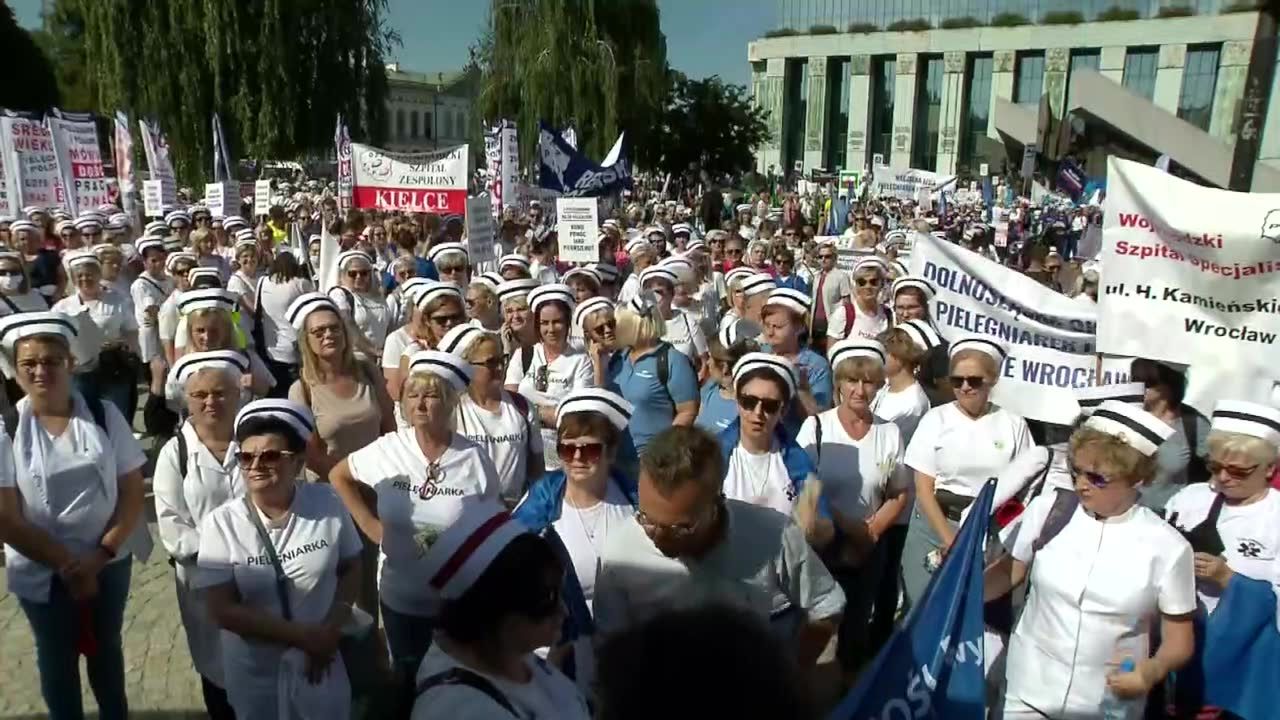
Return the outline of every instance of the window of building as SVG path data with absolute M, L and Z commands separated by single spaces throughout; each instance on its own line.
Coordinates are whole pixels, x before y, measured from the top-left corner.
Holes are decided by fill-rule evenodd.
M 405 114 L 403 109 L 398 109 L 396 112 L 396 128 L 395 137 L 398 139 L 404 139 L 406 131 Z
M 412 111 L 409 113 L 410 121 L 410 139 L 416 139 L 419 137 L 419 115 L 416 111 Z
M 944 68 L 943 58 L 937 55 L 929 56 L 921 56 L 918 60 L 915 117 L 913 125 L 912 159 L 911 168 L 933 171 L 937 165 L 938 138 L 940 130 L 942 85 Z
M 960 165 L 975 173 L 979 162 L 976 158 L 986 139 L 989 122 L 989 112 L 994 64 L 992 55 L 971 55 L 967 62 L 967 96 L 965 101 L 959 160 Z
M 882 56 L 873 59 L 871 78 L 871 112 L 869 136 L 869 149 L 871 154 L 881 154 L 886 164 L 890 161 L 893 145 L 893 125 L 896 82 L 896 56 Z M 865 162 L 872 161 L 869 156 Z
M 847 167 L 847 148 L 849 129 L 850 58 L 833 58 L 828 61 L 827 74 L 827 116 L 825 120 L 826 138 L 823 165 L 829 170 Z
M 433 114 L 430 112 L 424 112 L 423 115 L 424 119 L 423 123 L 424 127 L 424 137 L 429 140 L 433 138 L 435 135 L 433 123 Z
M 1066 100 L 1068 111 L 1071 107 L 1071 75 L 1080 70 L 1090 70 L 1097 71 L 1100 67 L 1100 49 L 1093 48 L 1071 50 Z
M 783 174 L 789 174 L 793 170 L 795 162 L 803 159 L 805 125 L 807 114 L 808 84 L 808 59 L 787 59 L 784 77 L 784 95 L 782 163 L 783 167 L 776 169 Z
M 1032 53 L 1019 53 L 1017 57 L 1014 97 L 1016 103 L 1026 105 L 1039 105 L 1043 90 L 1045 67 L 1045 57 L 1042 51 Z
M 1219 63 L 1221 45 L 1189 46 L 1186 53 L 1186 61 L 1177 113 L 1178 117 L 1206 131 L 1209 129 Z
M 1159 47 L 1135 47 L 1127 49 L 1123 72 L 1122 85 L 1132 93 L 1148 100 L 1153 100 L 1158 63 Z

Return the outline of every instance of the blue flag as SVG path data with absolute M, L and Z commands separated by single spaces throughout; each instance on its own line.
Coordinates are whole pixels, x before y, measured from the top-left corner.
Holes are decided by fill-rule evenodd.
M 597 197 L 611 194 L 625 188 L 632 188 L 632 170 L 628 158 L 624 132 L 618 139 L 603 164 L 596 164 L 572 146 L 556 131 L 545 122 L 541 122 L 539 136 L 539 183 L 542 188 L 552 190 L 568 197 Z
M 981 720 L 985 718 L 983 587 L 984 545 L 990 519 L 995 483 L 992 479 L 983 487 L 942 566 L 936 571 L 919 603 L 910 612 L 903 625 L 891 637 L 852 692 L 842 700 L 828 720 L 866 720 L 870 718 L 933 718 L 949 720 Z

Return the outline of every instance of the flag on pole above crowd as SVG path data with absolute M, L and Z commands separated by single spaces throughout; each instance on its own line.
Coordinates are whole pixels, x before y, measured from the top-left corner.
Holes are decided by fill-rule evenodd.
M 632 169 L 628 158 L 625 132 L 620 135 L 609 153 L 601 164 L 596 164 L 564 140 L 562 136 L 546 123 L 541 121 L 539 136 L 539 183 L 542 188 L 555 191 L 569 197 L 596 197 L 613 193 L 624 188 L 632 188 Z
M 921 599 L 900 628 L 896 630 L 852 692 L 839 704 L 828 720 L 856 720 L 887 717 L 931 717 L 952 720 L 983 720 L 985 713 L 983 590 L 984 546 L 991 515 L 995 483 L 992 479 L 983 487 L 940 569 L 935 573 Z
M 349 129 L 342 114 L 338 113 L 335 131 L 335 147 L 337 170 L 337 198 L 340 209 L 344 211 L 353 207 L 353 195 L 352 150 Z
M 130 216 L 131 222 L 135 222 L 135 181 L 133 163 L 133 153 L 132 138 L 127 115 L 121 111 L 116 111 L 114 118 L 114 132 L 113 155 L 117 176 L 119 194 L 123 211 Z
M 213 176 L 215 182 L 226 182 L 234 180 L 235 176 L 231 168 L 231 158 L 223 129 L 221 125 L 219 115 L 215 112 L 212 117 L 213 147 Z

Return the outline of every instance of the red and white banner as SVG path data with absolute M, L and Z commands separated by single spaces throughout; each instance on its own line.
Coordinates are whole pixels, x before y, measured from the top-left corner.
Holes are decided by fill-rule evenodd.
M 490 197 L 493 217 L 500 218 L 503 208 L 516 205 L 518 201 L 518 176 L 519 158 L 517 130 L 513 121 L 503 120 L 485 135 L 485 146 L 488 175 L 486 187 Z
M 4 115 L 0 117 L 0 160 L 3 164 L 10 215 L 17 215 L 21 207 L 34 206 L 45 208 L 55 207 L 62 204 L 57 161 L 49 131 L 40 121 L 24 117 Z
M 469 172 L 468 146 L 462 145 L 432 153 L 395 153 L 352 142 L 353 196 L 355 207 L 363 209 L 394 210 L 443 214 L 465 214 Z
M 64 113 L 55 109 L 46 119 L 51 136 L 61 182 L 70 192 L 63 204 L 71 213 L 76 214 L 92 211 L 111 200 L 101 152 L 99 146 L 96 126 L 91 115 L 80 113 Z

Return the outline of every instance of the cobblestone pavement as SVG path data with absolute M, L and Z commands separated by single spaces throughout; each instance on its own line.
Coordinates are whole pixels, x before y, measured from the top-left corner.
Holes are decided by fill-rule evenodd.
M 127 690 L 132 717 L 148 720 L 173 720 L 203 717 L 203 705 L 198 677 L 192 667 L 180 619 L 171 571 L 163 548 L 157 547 L 147 564 L 134 559 L 130 593 L 124 623 L 124 649 Z M 0 720 L 45 718 L 47 714 L 40 692 L 32 633 L 15 596 L 8 592 L 0 571 Z M 96 717 L 96 709 L 82 665 L 81 685 L 86 713 Z

